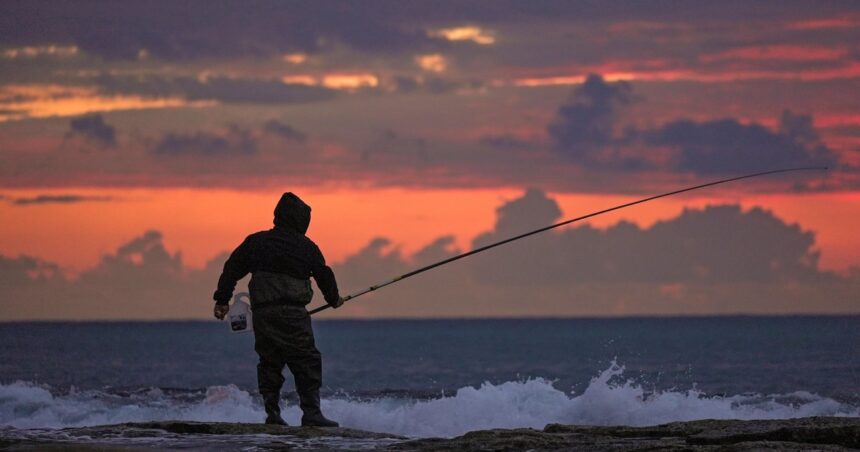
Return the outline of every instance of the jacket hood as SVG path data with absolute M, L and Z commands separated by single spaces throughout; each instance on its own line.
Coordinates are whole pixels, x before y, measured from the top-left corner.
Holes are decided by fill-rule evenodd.
M 311 208 L 306 204 L 297 196 L 291 192 L 288 192 L 283 194 L 274 211 L 274 225 L 279 228 L 284 228 L 301 234 L 305 234 L 309 226 L 311 217 Z

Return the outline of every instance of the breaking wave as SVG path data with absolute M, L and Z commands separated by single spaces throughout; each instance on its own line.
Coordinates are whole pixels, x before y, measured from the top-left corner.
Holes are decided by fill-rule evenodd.
M 521 381 L 461 388 L 453 395 L 427 400 L 386 397 L 370 400 L 336 398 L 323 400 L 323 412 L 346 427 L 418 437 L 455 436 L 469 431 L 492 428 L 543 427 L 549 423 L 640 426 L 701 419 L 773 419 L 812 416 L 860 416 L 860 408 L 806 392 L 775 395 L 750 394 L 721 397 L 709 397 L 699 391 L 648 391 L 635 382 L 623 379 L 623 367 L 614 363 L 594 378 L 581 394 L 568 394 L 553 387 L 550 381 L 538 378 Z M 233 385 L 213 386 L 198 394 L 176 393 L 155 389 L 120 395 L 96 391 L 74 391 L 56 396 L 46 387 L 24 382 L 0 385 L 0 425 L 20 429 L 73 427 L 160 420 L 181 420 L 259 423 L 265 415 L 257 398 Z M 289 424 L 299 424 L 300 412 L 296 405 L 288 405 L 283 414 Z

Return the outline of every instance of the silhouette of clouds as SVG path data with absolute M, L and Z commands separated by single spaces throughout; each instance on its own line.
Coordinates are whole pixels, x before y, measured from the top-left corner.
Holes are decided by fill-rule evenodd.
M 356 186 L 455 187 L 537 185 L 561 191 L 641 192 L 646 178 L 621 181 L 620 172 L 646 172 L 648 181 L 675 181 L 680 177 L 761 169 L 760 163 L 793 165 L 838 161 L 830 146 L 843 152 L 841 142 L 826 133 L 827 145 L 802 142 L 785 130 L 748 122 L 730 111 L 761 118 L 766 103 L 777 111 L 789 107 L 827 117 L 842 115 L 821 101 L 809 101 L 828 82 L 850 93 L 857 77 L 849 44 L 859 28 L 821 30 L 796 26 L 793 21 L 832 17 L 857 8 L 843 5 L 710 5 L 701 1 L 660 9 L 625 1 L 623 7 L 555 1 L 474 3 L 450 2 L 443 7 L 383 1 L 358 6 L 345 2 L 284 3 L 258 7 L 215 5 L 193 1 L 152 9 L 139 6 L 72 5 L 14 2 L 5 5 L 8 15 L 0 19 L 0 81 L 0 109 L 15 110 L 15 94 L 49 92 L 51 87 L 77 88 L 87 109 L 109 111 L 155 107 L 147 113 L 112 113 L 158 137 L 146 146 L 151 155 L 188 155 L 188 166 L 135 164 L 135 178 L 127 177 L 131 164 L 70 161 L 73 157 L 40 157 L 23 149 L 37 146 L 49 156 L 50 140 L 35 140 L 36 133 L 25 124 L 4 124 L 17 151 L 2 171 L 6 185 L 45 185 L 84 181 L 93 185 L 116 184 L 238 187 L 244 178 L 226 178 L 224 159 L 214 164 L 206 159 L 214 155 L 252 156 L 266 153 L 262 141 L 278 136 L 274 128 L 244 140 L 222 131 L 168 130 L 193 121 L 268 117 L 279 106 L 318 102 L 300 113 L 292 109 L 277 112 L 278 118 L 307 113 L 301 124 L 315 138 L 302 157 L 326 164 L 303 165 L 303 177 L 315 184 L 334 172 L 343 183 Z M 636 117 L 637 130 L 624 122 L 633 105 L 633 89 L 667 97 L 643 108 L 654 117 Z M 274 157 L 268 170 L 258 170 L 254 183 L 270 184 L 292 170 Z M 493 37 L 490 45 L 446 38 L 440 31 L 459 29 Z M 326 89 L 325 77 L 373 80 L 360 88 Z M 578 83 L 583 74 L 590 74 L 565 103 L 558 87 L 527 82 Z M 368 132 L 393 128 L 402 139 L 367 143 Z M 770 69 L 778 80 L 766 95 L 744 97 L 771 78 Z M 713 100 L 717 91 L 737 94 L 738 104 Z M 75 49 L 73 57 L 48 56 L 50 47 Z M 446 64 L 428 69 L 416 62 L 433 55 Z M 846 69 L 819 79 L 804 71 L 833 71 Z M 300 135 L 287 132 L 280 138 L 303 145 Z M 632 82 L 607 83 L 598 73 Z M 135 142 L 126 155 L 142 153 Z M 205 9 L 207 21 L 194 20 Z
M 469 78 L 421 75 L 413 76 L 399 74 L 382 77 L 381 84 L 376 90 L 366 90 L 372 93 L 414 93 L 418 92 L 441 95 L 459 92 L 478 91 L 487 87 L 488 83 L 484 80 Z
M 397 6 L 378 8 L 339 2 L 269 4 L 262 9 L 258 6 L 218 4 L 202 1 L 193 1 L 180 4 L 164 3 L 154 11 L 132 5 L 113 5 L 97 4 L 72 6 L 19 2 L 9 6 L 10 15 L 27 16 L 29 25 L 25 27 L 13 21 L 4 24 L 3 41 L 16 44 L 42 41 L 75 43 L 82 51 L 110 59 L 135 60 L 143 48 L 150 57 L 176 61 L 204 58 L 243 57 L 262 57 L 291 52 L 316 53 L 335 44 L 359 51 L 374 53 L 425 49 L 430 50 L 445 46 L 445 41 L 427 36 L 420 28 L 403 26 L 384 13 Z M 199 21 L 199 12 L 206 10 L 207 21 Z M 104 39 L 109 33 L 113 39 Z
M 37 284 L 62 277 L 61 269 L 55 264 L 30 256 L 20 256 L 16 258 L 11 258 L 0 255 L 0 280 L 4 287 L 10 287 L 14 284 Z
M 733 118 L 702 122 L 686 120 L 673 121 L 653 131 L 641 132 L 650 145 L 667 146 L 680 150 L 676 169 L 704 174 L 721 174 L 742 172 L 754 168 L 816 166 L 834 166 L 838 161 L 833 151 L 823 144 L 813 127 L 811 115 L 802 115 L 784 111 L 779 129 L 774 132 L 759 124 L 742 124 Z
M 853 294 L 860 286 L 858 275 L 843 277 L 819 269 L 813 233 L 783 221 L 759 207 L 745 211 L 735 204 L 685 210 L 681 215 L 644 229 L 624 221 L 603 230 L 585 226 L 550 231 L 471 256 L 392 286 L 355 305 L 361 315 L 438 315 L 439 311 L 455 315 L 563 315 L 763 313 L 812 312 L 857 312 Z M 413 255 L 404 255 L 385 238 L 378 238 L 335 268 L 344 288 L 360 289 L 461 252 L 450 248 L 448 238 L 442 237 Z M 539 190 L 529 188 L 524 195 L 499 207 L 495 228 L 474 238 L 472 249 L 561 220 L 557 203 Z
M 368 145 L 361 151 L 361 159 L 363 163 L 377 165 L 383 164 L 388 167 L 425 167 L 431 164 L 429 157 L 430 152 L 428 140 L 422 137 L 405 136 L 391 129 L 387 129 L 382 132 Z
M 730 118 L 698 122 L 687 119 L 678 119 L 650 129 L 639 129 L 619 123 L 619 112 L 633 100 L 632 86 L 625 82 L 607 83 L 599 74 L 589 76 L 583 85 L 574 90 L 568 102 L 560 107 L 547 132 L 555 147 L 565 157 L 585 167 L 629 171 L 654 170 L 688 171 L 703 175 L 740 173 L 753 169 L 810 166 L 833 166 L 839 162 L 835 152 L 823 143 L 813 125 L 812 116 L 784 111 L 778 130 L 772 130 L 758 123 L 745 124 L 736 119 Z M 669 150 L 668 155 L 660 150 Z
M 411 255 L 411 259 L 419 266 L 424 266 L 432 264 L 454 256 L 461 253 L 454 245 L 455 240 L 454 236 L 449 235 L 440 237 L 417 251 Z
M 258 155 L 261 145 L 267 138 L 272 139 L 279 143 L 288 143 L 303 145 L 309 140 L 307 134 L 279 121 L 271 119 L 264 122 L 261 126 L 251 127 L 243 127 L 236 124 L 229 124 L 224 130 L 206 131 L 198 131 L 189 133 L 169 132 L 149 143 L 150 151 L 153 155 L 165 157 L 185 156 L 198 157 L 209 157 L 226 156 L 249 157 Z
M 109 280 L 115 282 L 132 283 L 137 278 L 144 278 L 144 280 L 169 280 L 180 278 L 185 271 L 180 254 L 170 254 L 164 246 L 162 233 L 155 230 L 145 231 L 142 236 L 135 238 L 119 247 L 115 253 L 103 256 L 100 263 L 94 268 L 85 272 L 81 276 L 81 281 L 86 283 L 101 280 Z
M 731 21 L 743 17 L 750 21 L 761 21 L 762 17 L 785 21 L 839 15 L 851 10 L 851 5 L 839 2 L 813 5 L 801 2 L 769 4 L 751 8 L 742 1 L 713 5 L 709 2 L 686 2 L 666 9 L 631 1 L 608 8 L 600 2 L 559 2 L 550 0 L 529 2 L 495 1 L 492 5 L 470 2 L 446 2 L 443 8 L 433 4 L 415 4 L 392 1 L 376 1 L 360 4 L 339 1 L 267 3 L 265 7 L 243 5 L 219 4 L 198 0 L 178 4 L 166 2 L 153 11 L 143 5 L 91 3 L 70 5 L 38 1 L 9 3 L 0 28 L 2 43 L 10 45 L 26 45 L 38 42 L 57 42 L 74 44 L 84 52 L 110 59 L 136 59 L 143 48 L 151 57 L 175 61 L 236 56 L 266 56 L 292 52 L 318 53 L 337 46 L 368 53 L 423 52 L 443 50 L 455 46 L 478 47 L 470 41 L 448 41 L 428 33 L 431 29 L 470 23 L 501 27 L 514 22 L 537 23 L 555 21 L 582 26 L 595 22 L 612 22 L 640 24 L 638 28 L 627 27 L 636 32 L 632 37 L 667 38 L 667 42 L 680 41 L 679 36 L 688 37 L 690 29 L 717 21 Z M 784 28 L 781 33 L 816 38 L 815 30 L 795 30 Z M 199 11 L 206 11 L 207 21 L 199 20 Z M 549 49 L 536 55 L 548 59 Z M 15 18 L 27 17 L 26 27 Z M 654 51 L 643 45 L 639 52 Z M 608 50 L 605 44 L 592 51 Z M 533 34 L 536 27 L 526 29 Z
M 101 114 L 91 114 L 75 118 L 70 121 L 70 130 L 66 136 L 70 138 L 79 137 L 94 143 L 102 147 L 114 147 L 116 144 L 116 131 L 114 127 L 106 123 Z
M 317 102 L 333 99 L 338 95 L 336 90 L 324 87 L 285 83 L 276 79 L 250 78 L 215 76 L 205 78 L 182 76 L 171 77 L 159 75 L 144 75 L 134 76 L 107 74 L 101 74 L 90 79 L 106 94 L 135 94 L 151 97 L 164 97 L 179 96 L 190 101 L 216 101 L 228 103 L 284 104 Z
M 590 282 L 707 283 L 748 282 L 768 283 L 786 281 L 827 281 L 834 275 L 817 270 L 819 254 L 814 248 L 813 232 L 801 230 L 799 226 L 786 224 L 767 211 L 757 208 L 744 211 L 737 205 L 722 205 L 696 209 L 687 209 L 679 216 L 644 229 L 625 221 L 603 230 L 582 226 L 557 231 L 522 241 L 518 246 L 497 250 L 496 256 L 483 258 L 485 265 L 473 266 L 482 280 L 494 284 L 526 283 L 533 280 L 542 280 L 547 283 Z M 561 220 L 556 203 L 537 190 L 530 190 L 522 197 L 502 207 L 494 230 L 478 237 L 472 242 L 475 248 L 545 225 L 552 224 Z M 540 268 L 535 272 L 529 273 L 528 268 Z M 509 217 L 522 223 L 506 219 L 505 211 Z
M 560 107 L 553 122 L 548 126 L 547 131 L 557 148 L 576 161 L 587 162 L 597 162 L 599 157 L 594 154 L 617 141 L 616 132 L 617 111 L 632 101 L 632 88 L 628 82 L 620 82 L 612 84 L 605 82 L 601 75 L 591 74 L 582 85 L 573 91 L 568 102 Z
M 478 140 L 481 144 L 492 147 L 502 149 L 522 149 L 536 144 L 535 143 L 510 134 L 498 134 L 496 135 L 492 134 L 483 136 Z
M 419 78 L 401 75 L 395 75 L 388 80 L 393 90 L 402 93 L 409 93 L 417 91 L 421 88 L 422 84 Z
M 368 295 L 335 312 L 339 315 L 363 317 L 394 316 L 511 316 L 756 313 L 856 313 L 860 270 L 844 277 L 820 270 L 813 234 L 794 224 L 788 224 L 761 208 L 744 210 L 734 204 L 686 210 L 679 216 L 644 229 L 624 221 L 605 229 L 581 226 L 543 233 L 446 265 Z M 227 254 L 222 252 L 201 269 L 186 267 L 180 254 L 167 251 L 161 232 L 150 230 L 124 244 L 74 279 L 67 277 L 57 265 L 24 255 L 16 258 L 0 256 L 0 278 L 11 319 L 84 318 L 210 318 L 211 296 Z M 460 253 L 450 236 L 441 236 L 412 254 L 405 254 L 387 238 L 377 238 L 333 267 L 344 295 Z M 529 189 L 520 197 L 499 206 L 496 226 L 473 239 L 473 248 L 559 220 L 558 204 L 539 189 Z M 244 281 L 237 290 L 246 290 Z
M 254 155 L 257 151 L 257 141 L 250 130 L 242 128 L 236 125 L 230 125 L 227 130 L 221 133 L 205 132 L 198 132 L 189 134 L 175 133 L 167 133 L 153 146 L 151 152 L 156 155 L 165 156 L 181 156 L 185 155 L 198 156 L 247 156 Z
M 522 197 L 509 201 L 496 209 L 497 218 L 495 226 L 496 233 L 503 234 L 513 234 L 551 224 L 560 217 L 562 212 L 555 201 L 548 198 L 540 189 L 530 188 L 525 191 Z M 476 246 L 483 246 L 484 244 L 477 244 L 483 240 L 475 239 Z
M 660 191 L 668 185 L 676 189 L 679 175 L 739 174 L 783 166 L 835 166 L 840 162 L 835 152 L 820 139 L 810 116 L 785 111 L 779 127 L 771 128 L 730 118 L 708 121 L 681 119 L 636 128 L 621 122 L 635 95 L 631 84 L 606 82 L 600 75 L 592 75 L 559 107 L 555 117 L 543 131 L 537 122 L 523 131 L 470 135 L 476 130 L 449 132 L 429 129 L 411 130 L 408 121 L 397 130 L 388 128 L 367 138 L 367 124 L 347 120 L 340 130 L 337 125 L 316 123 L 312 141 L 307 132 L 273 119 L 264 119 L 256 124 L 229 124 L 218 129 L 170 130 L 131 144 L 140 146 L 129 151 L 161 159 L 154 165 L 147 159 L 134 170 L 145 175 L 128 183 L 176 186 L 239 186 L 250 182 L 245 178 L 224 177 L 237 171 L 236 164 L 243 159 L 248 166 L 239 169 L 255 173 L 254 183 L 266 184 L 288 175 L 314 185 L 337 173 L 342 181 L 360 186 L 443 187 L 451 188 L 535 185 L 558 191 L 617 192 L 641 192 L 643 181 L 664 181 L 648 188 L 648 192 Z M 9 184 L 33 184 L 42 174 L 51 174 L 51 181 L 85 179 L 93 185 L 114 183 L 124 169 L 110 161 L 93 159 L 86 164 L 71 162 L 72 156 L 43 159 L 31 153 L 17 152 L 12 160 L 18 167 L 32 169 L 27 173 L 9 168 L 0 169 Z M 796 190 L 849 190 L 853 175 L 840 176 L 839 183 L 827 185 L 816 181 L 797 186 Z M 165 159 L 184 155 L 183 164 L 164 166 Z M 621 178 L 631 173 L 642 174 L 642 179 Z M 307 122 L 313 127 L 314 120 L 325 120 L 325 114 Z M 251 166 L 265 157 L 266 165 Z
M 298 130 L 287 124 L 285 124 L 276 120 L 270 120 L 265 122 L 261 130 L 266 133 L 270 133 L 288 141 L 294 141 L 299 143 L 303 143 L 307 142 L 307 134 Z
M 210 318 L 212 306 L 211 297 L 214 287 L 213 278 L 217 278 L 227 254 L 220 254 L 201 269 L 188 268 L 183 262 L 180 253 L 171 253 L 164 248 L 162 233 L 150 230 L 118 247 L 115 252 L 104 256 L 96 266 L 83 272 L 76 279 L 66 275 L 54 264 L 26 256 L 14 258 L 0 256 L 0 280 L 7 291 L 5 295 L 10 313 L 7 320 L 28 319 L 139 319 Z M 248 290 L 244 284 L 240 284 L 239 290 Z
M 56 195 L 41 195 L 30 197 L 26 197 L 16 198 L 9 201 L 15 205 L 22 206 L 48 204 L 69 204 L 85 202 L 100 202 L 113 201 L 114 199 L 109 196 L 92 196 L 69 194 L 58 194 Z

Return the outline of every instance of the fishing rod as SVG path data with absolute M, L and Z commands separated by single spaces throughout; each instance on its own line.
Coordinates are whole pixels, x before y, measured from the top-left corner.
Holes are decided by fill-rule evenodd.
M 417 269 L 376 285 L 371 286 L 342 298 L 345 302 L 418 274 L 449 263 L 481 252 L 514 241 L 549 230 L 610 212 L 657 199 L 695 190 L 725 183 L 766 175 L 789 172 L 817 170 L 826 171 L 829 167 L 798 167 L 765 171 L 716 181 L 669 192 L 649 197 L 602 210 L 534 230 L 487 245 L 472 250 Z M 310 316 L 331 307 L 326 304 L 309 311 Z

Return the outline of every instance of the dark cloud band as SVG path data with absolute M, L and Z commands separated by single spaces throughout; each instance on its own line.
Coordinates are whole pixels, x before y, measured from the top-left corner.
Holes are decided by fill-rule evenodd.
M 69 194 L 60 194 L 56 195 L 41 195 L 30 197 L 17 198 L 10 200 L 13 205 L 23 206 L 49 204 L 70 204 L 86 202 L 102 202 L 113 201 L 114 198 L 107 196 L 89 196 Z

